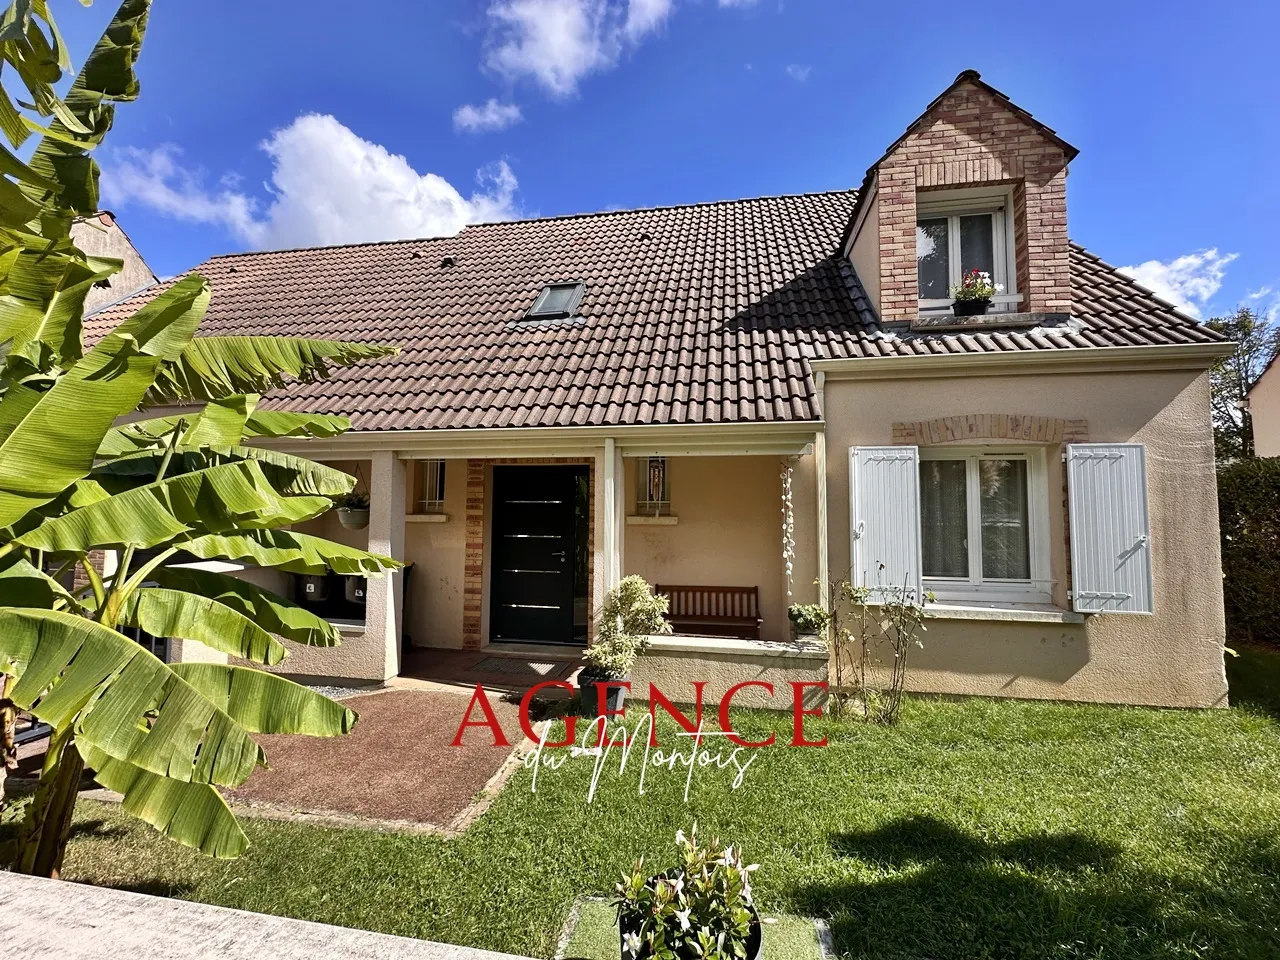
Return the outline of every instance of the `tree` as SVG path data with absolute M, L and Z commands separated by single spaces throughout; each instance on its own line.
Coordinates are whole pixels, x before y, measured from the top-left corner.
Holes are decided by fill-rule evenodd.
M 1205 325 L 1238 344 L 1236 353 L 1218 362 L 1210 369 L 1212 414 L 1214 425 L 1216 459 L 1221 463 L 1254 457 L 1252 418 L 1244 403 L 1249 389 L 1280 350 L 1280 325 L 1260 316 L 1248 307 L 1238 307 L 1232 316 L 1210 319 Z
M 99 783 L 124 795 L 123 808 L 172 838 L 212 856 L 236 856 L 248 843 L 217 788 L 240 785 L 265 758 L 253 733 L 343 734 L 357 721 L 353 712 L 296 683 L 254 668 L 217 664 L 165 664 L 119 631 L 127 627 L 192 640 L 242 660 L 272 666 L 287 654 L 282 639 L 325 647 L 340 642 L 334 626 L 280 596 L 229 575 L 171 565 L 177 557 L 234 560 L 290 572 L 378 575 L 398 565 L 390 559 L 290 531 L 291 525 L 319 515 L 355 485 L 352 477 L 314 462 L 246 445 L 253 437 L 332 436 L 348 427 L 343 417 L 257 410 L 258 393 L 294 380 L 322 377 L 330 367 L 395 353 L 394 348 L 301 338 L 195 337 L 211 294 L 200 275 L 184 276 L 85 350 L 81 321 L 87 289 L 121 267 L 118 261 L 85 256 L 69 238 L 72 220 L 96 211 L 98 170 L 89 153 L 110 129 L 115 102 L 137 97 L 136 62 L 150 0 L 125 0 L 63 100 L 52 90 L 68 61 L 44 0 L 14 0 L 0 22 L 0 52 L 27 89 L 30 106 L 0 90 L 0 128 L 16 151 L 31 130 L 43 135 L 28 163 L 0 145 L 0 672 L 4 680 L 2 708 L 27 710 L 53 728 L 44 766 L 12 852 L 14 869 L 54 877 L 60 868 L 81 775 L 87 764 Z M 177 404 L 182 413 L 116 427 L 119 418 L 151 403 Z M 105 574 L 89 558 L 104 549 L 117 559 Z M 66 586 L 63 575 L 76 568 L 88 581 L 81 590 Z

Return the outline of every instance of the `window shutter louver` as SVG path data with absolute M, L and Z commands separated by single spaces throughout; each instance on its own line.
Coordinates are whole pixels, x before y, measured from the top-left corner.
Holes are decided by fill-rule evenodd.
M 919 483 L 919 454 L 916 446 L 850 447 L 851 529 L 851 560 L 853 585 L 871 587 L 873 599 L 881 600 L 894 596 L 905 586 L 914 602 L 922 602 Z
M 1144 445 L 1140 444 L 1071 444 L 1066 447 L 1074 611 L 1081 612 L 1153 613 L 1151 556 Z

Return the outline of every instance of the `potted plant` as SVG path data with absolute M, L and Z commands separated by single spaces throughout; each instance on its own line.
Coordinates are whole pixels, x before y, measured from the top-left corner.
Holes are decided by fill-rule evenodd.
M 602 686 L 607 681 L 627 681 L 638 656 L 647 648 L 649 636 L 671 633 L 671 627 L 665 616 L 668 610 L 668 598 L 654 594 L 648 583 L 637 574 L 623 579 L 606 597 L 599 613 L 595 641 L 584 653 L 585 665 L 579 673 L 577 682 L 583 709 L 602 715 L 606 709 L 619 711 L 625 701 L 625 688 Z M 601 695 L 607 689 L 607 697 L 602 700 Z
M 825 633 L 831 620 L 831 614 L 820 604 L 792 604 L 788 609 L 788 617 L 790 621 L 792 642 L 796 642 L 803 638 L 817 640 Z
M 750 877 L 759 865 L 744 866 L 741 852 L 731 845 L 723 848 L 716 840 L 699 845 L 695 825 L 688 838 L 679 830 L 675 837 L 682 856 L 678 865 L 661 873 L 650 875 L 643 870 L 643 859 L 617 885 L 616 906 L 621 944 L 621 960 L 760 960 L 762 949 L 762 920 L 753 904 Z
M 994 296 L 1003 290 L 1003 286 L 993 283 L 989 273 L 974 269 L 963 275 L 960 285 L 952 288 L 954 316 L 977 316 L 984 315 L 991 304 Z
M 368 493 L 358 492 L 351 492 L 335 498 L 335 503 L 340 523 L 345 527 L 351 529 L 362 529 L 368 526 L 370 499 Z

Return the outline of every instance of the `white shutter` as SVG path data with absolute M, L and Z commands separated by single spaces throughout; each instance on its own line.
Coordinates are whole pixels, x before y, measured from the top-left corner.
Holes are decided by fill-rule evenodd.
M 905 585 L 916 603 L 922 598 L 919 486 L 919 454 L 916 446 L 850 447 L 851 529 L 851 563 L 853 585 L 872 587 L 873 597 L 884 599 L 886 591 L 898 591 Z
M 1071 444 L 1066 447 L 1071 543 L 1073 606 L 1077 612 L 1153 613 L 1153 601 L 1150 541 L 1144 445 L 1138 444 Z

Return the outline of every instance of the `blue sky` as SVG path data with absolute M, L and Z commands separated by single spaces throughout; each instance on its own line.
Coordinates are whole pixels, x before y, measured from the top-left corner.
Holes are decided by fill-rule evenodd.
M 101 152 L 105 200 L 159 274 L 167 276 L 224 251 L 450 233 L 469 221 L 845 188 L 860 184 L 866 168 L 962 69 L 973 68 L 1081 150 L 1068 179 L 1071 237 L 1205 317 L 1245 302 L 1280 315 L 1280 78 L 1274 66 L 1280 4 L 1159 2 L 963 4 L 926 2 L 877 4 L 807 0 L 387 0 L 378 5 L 286 0 L 228 5 L 156 0 L 141 62 L 142 98 L 118 110 L 116 127 Z M 61 3 L 60 24 L 79 64 L 115 8 L 100 0 L 89 10 Z

